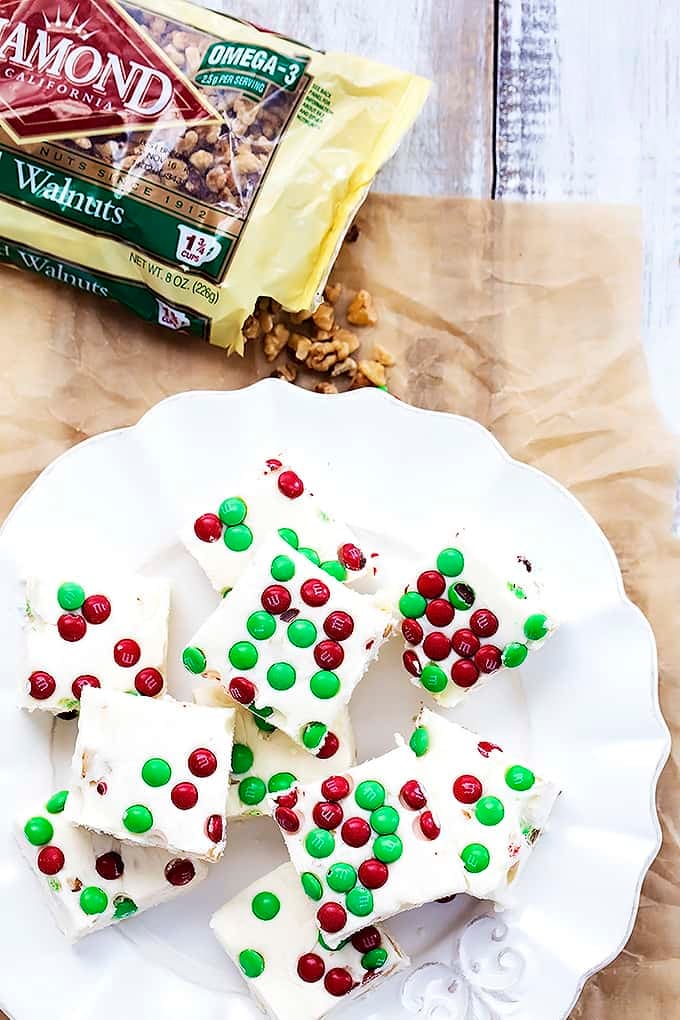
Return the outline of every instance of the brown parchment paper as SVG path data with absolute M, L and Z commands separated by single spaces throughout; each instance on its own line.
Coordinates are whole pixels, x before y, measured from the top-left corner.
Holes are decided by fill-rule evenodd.
M 399 357 L 389 385 L 396 395 L 417 405 L 467 414 L 486 424 L 513 455 L 552 473 L 581 499 L 605 530 L 620 557 L 628 592 L 650 618 L 659 642 L 663 710 L 674 734 L 680 733 L 680 551 L 671 533 L 676 451 L 654 408 L 639 339 L 640 250 L 638 214 L 628 208 L 576 205 L 518 205 L 466 200 L 422 199 L 372 195 L 360 214 L 360 238 L 342 251 L 335 276 L 353 287 L 366 286 L 375 297 L 381 321 L 372 334 Z M 162 397 L 190 388 L 237 388 L 272 370 L 252 348 L 244 360 L 226 359 L 221 350 L 145 325 L 112 304 L 77 294 L 27 274 L 3 268 L 0 272 L 0 512 L 3 516 L 39 471 L 58 453 L 95 432 L 132 423 Z M 680 969 L 676 961 L 680 942 L 680 790 L 677 748 L 658 788 L 665 844 L 645 883 L 635 931 L 621 957 L 588 983 L 573 1016 L 590 1020 L 632 1020 L 679 1017 Z

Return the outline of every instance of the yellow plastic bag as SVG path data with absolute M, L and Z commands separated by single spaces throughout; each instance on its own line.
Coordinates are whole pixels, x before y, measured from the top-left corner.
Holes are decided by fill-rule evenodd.
M 353 56 L 323 53 L 229 17 L 177 0 L 144 0 L 143 4 L 96 0 L 8 0 L 0 13 L 0 261 L 122 303 L 145 319 L 205 338 L 231 351 L 242 351 L 241 326 L 260 294 L 270 295 L 290 311 L 314 306 L 345 233 L 382 163 L 391 155 L 420 110 L 430 85 L 423 79 Z

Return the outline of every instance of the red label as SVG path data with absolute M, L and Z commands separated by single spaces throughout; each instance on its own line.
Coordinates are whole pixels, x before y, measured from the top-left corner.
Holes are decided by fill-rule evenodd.
M 0 0 L 0 120 L 18 143 L 114 132 L 120 130 L 145 130 L 160 125 L 219 122 L 219 115 L 133 20 L 113 0 Z

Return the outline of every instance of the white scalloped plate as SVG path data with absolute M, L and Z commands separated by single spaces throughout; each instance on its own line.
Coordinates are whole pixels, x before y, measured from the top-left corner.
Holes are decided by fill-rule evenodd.
M 463 896 L 402 915 L 391 923 L 416 967 L 339 1012 L 346 1018 L 424 1017 L 460 1020 L 552 1020 L 568 1015 L 586 978 L 616 956 L 632 930 L 642 880 L 661 843 L 654 796 L 658 776 L 669 752 L 669 737 L 658 706 L 656 649 L 648 622 L 626 598 L 616 558 L 599 528 L 571 495 L 547 476 L 512 460 L 484 428 L 468 419 L 417 410 L 373 389 L 329 398 L 268 379 L 242 391 L 186 393 L 158 404 L 134 427 L 98 436 L 75 447 L 46 469 L 14 508 L 3 529 L 4 546 L 21 559 L 43 548 L 103 550 L 131 568 L 168 574 L 173 582 L 170 688 L 178 697 L 190 694 L 178 652 L 217 598 L 177 541 L 186 495 L 199 493 L 212 479 L 236 477 L 264 450 L 290 445 L 331 466 L 336 511 L 360 531 L 403 536 L 412 543 L 432 532 L 435 520 L 475 519 L 490 532 L 508 533 L 557 581 L 563 595 L 563 626 L 518 675 L 501 675 L 454 714 L 458 720 L 525 753 L 564 788 L 551 824 L 517 887 L 517 905 L 501 915 Z M 281 838 L 267 818 L 231 827 L 228 855 L 194 893 L 70 946 L 59 935 L 12 839 L 11 820 L 27 799 L 63 785 L 76 724 L 22 713 L 14 707 L 14 686 L 22 639 L 13 600 L 15 579 L 7 566 L 0 574 L 0 631 L 5 669 L 0 698 L 0 788 L 2 795 L 0 886 L 0 1004 L 14 1020 L 116 1020 L 122 1012 L 140 1018 L 246 1020 L 260 1015 L 206 926 L 210 915 L 227 897 L 286 858 Z M 399 640 L 393 640 L 351 702 L 362 757 L 390 748 L 395 730 L 408 733 L 419 695 L 399 671 Z

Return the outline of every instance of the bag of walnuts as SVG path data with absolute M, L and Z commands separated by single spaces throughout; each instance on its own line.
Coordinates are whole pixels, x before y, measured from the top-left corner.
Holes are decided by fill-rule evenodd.
M 0 11 L 0 261 L 120 302 L 145 319 L 204 338 L 231 351 L 242 349 L 241 327 L 261 293 L 293 311 L 316 305 L 342 239 L 381 164 L 390 156 L 420 110 L 430 85 L 423 79 L 353 56 L 323 53 L 238 20 L 176 0 L 145 0 L 133 3 L 110 0 L 5 0 Z

